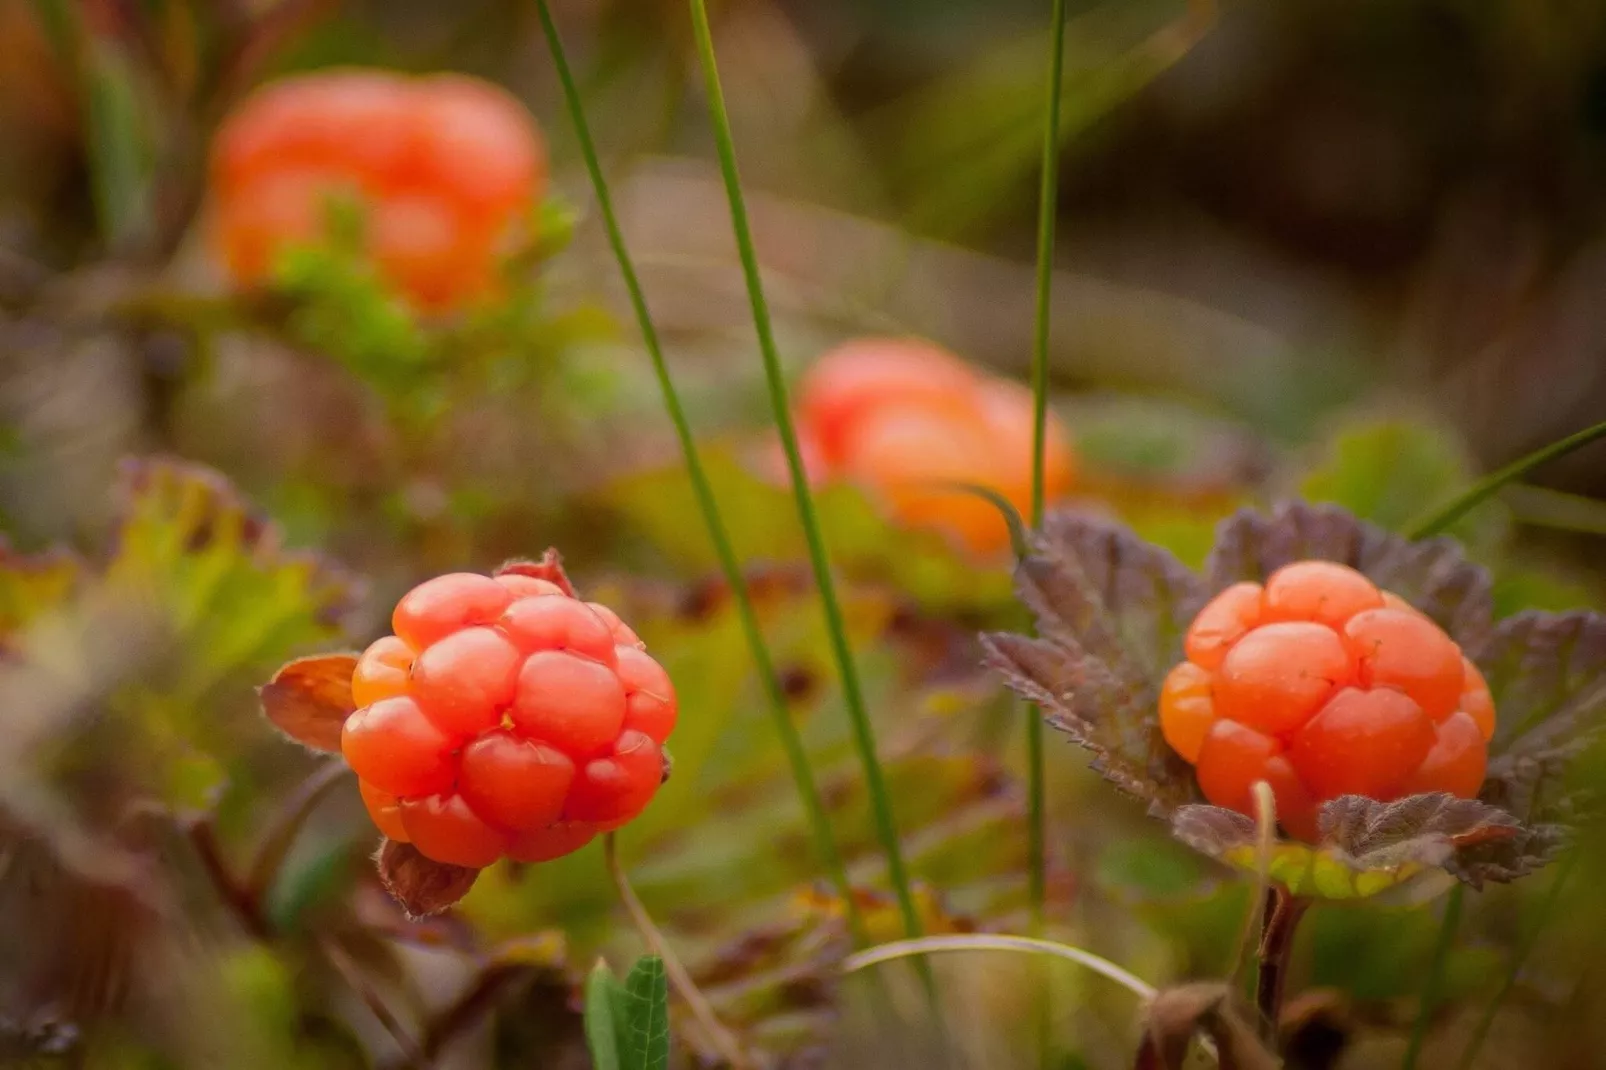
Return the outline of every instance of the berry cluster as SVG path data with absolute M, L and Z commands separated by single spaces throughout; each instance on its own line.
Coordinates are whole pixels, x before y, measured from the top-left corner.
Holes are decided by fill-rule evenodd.
M 599 832 L 618 828 L 639 814 L 655 794 L 666 772 L 662 745 L 676 723 L 677 705 L 671 681 L 634 633 L 607 607 L 578 600 L 550 581 L 517 574 L 485 575 L 461 573 L 430 579 L 401 598 L 391 619 L 395 634 L 377 640 L 361 655 L 352 684 L 357 711 L 344 722 L 341 751 L 359 777 L 362 797 L 374 822 L 389 839 L 410 843 L 432 861 L 481 868 L 504 856 L 523 862 L 547 861 L 581 848 Z
M 456 74 L 414 79 L 382 72 L 346 70 L 286 78 L 254 94 L 229 117 L 218 135 L 212 162 L 212 184 L 217 203 L 217 241 L 231 275 L 244 286 L 262 280 L 285 245 L 317 239 L 324 226 L 330 196 L 351 195 L 366 209 L 366 251 L 384 277 L 423 310 L 451 308 L 494 287 L 497 256 L 514 225 L 541 199 L 547 178 L 543 143 L 530 115 L 513 97 L 492 84 Z
M 1413 794 L 1442 791 L 1470 799 L 1482 785 L 1496 711 L 1481 673 L 1435 622 L 1350 568 L 1323 560 L 1286 565 L 1260 584 L 1241 583 L 1224 590 L 1199 613 L 1185 637 L 1186 659 L 1172 670 L 1162 688 L 1159 716 L 1166 741 L 1195 767 L 1202 792 L 1213 804 L 1253 815 L 1252 785 L 1264 779 L 1275 795 L 1279 820 L 1293 836 L 1315 841 L 1317 811 L 1323 802 L 1350 793 L 1387 801 Z
M 868 338 L 847 342 L 818 359 L 801 385 L 798 438 L 811 477 L 845 477 L 876 493 L 899 522 L 942 531 L 976 554 L 992 554 L 1008 546 L 1008 528 L 995 507 L 984 499 L 941 484 L 969 484 L 993 489 L 1026 515 L 1031 499 L 1033 418 L 1032 394 L 1018 383 L 981 375 L 958 358 L 930 342 L 908 339 Z M 1064 428 L 1050 414 L 1045 453 L 1045 492 L 1049 501 L 1065 495 L 1073 478 L 1073 455 Z

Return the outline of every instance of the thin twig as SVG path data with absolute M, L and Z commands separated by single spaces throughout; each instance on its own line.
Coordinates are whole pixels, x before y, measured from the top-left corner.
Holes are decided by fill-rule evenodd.
M 245 887 L 256 900 L 261 901 L 276 879 L 295 837 L 311 812 L 327 793 L 344 779 L 350 768 L 341 761 L 331 761 L 325 763 L 303 780 L 296 790 L 281 806 L 274 820 L 263 834 L 248 872 Z
M 1435 943 L 1420 997 L 1420 1007 L 1409 1038 L 1407 1049 L 1402 1062 L 1402 1070 L 1415 1070 L 1439 997 L 1450 948 L 1454 941 L 1463 909 L 1465 886 L 1458 883 L 1451 891 L 1447 899 L 1444 917 Z
M 433 1060 L 424 1053 L 417 1040 L 395 1015 L 342 947 L 331 937 L 319 941 L 318 945 L 327 960 L 347 985 L 359 998 L 401 1048 L 407 1066 L 424 1070 Z
M 222 855 L 212 820 L 208 817 L 189 822 L 185 831 L 203 867 L 219 896 L 249 933 L 258 940 L 269 940 L 273 934 L 262 908 L 260 901 L 249 889 L 238 881 Z
M 709 1002 L 671 949 L 631 886 L 618 857 L 616 833 L 609 832 L 604 839 L 604 851 L 607 868 L 625 908 L 651 951 L 662 960 L 669 981 L 703 1029 L 721 1056 L 736 1070 L 747 1070 L 752 1064 L 732 1033 L 721 1023 Z

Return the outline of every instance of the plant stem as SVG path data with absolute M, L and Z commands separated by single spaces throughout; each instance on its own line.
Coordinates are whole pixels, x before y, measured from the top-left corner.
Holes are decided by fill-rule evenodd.
M 1066 959 L 1089 969 L 1123 986 L 1145 1001 L 1152 1000 L 1158 993 L 1154 987 L 1109 960 L 1080 948 L 1039 939 L 1003 934 L 965 934 L 933 936 L 884 944 L 851 955 L 843 962 L 843 972 L 850 973 L 875 965 L 903 958 L 941 952 L 972 951 L 1003 951 L 1039 954 Z
M 623 904 L 651 952 L 662 960 L 668 979 L 721 1056 L 735 1070 L 747 1070 L 751 1064 L 738 1042 L 720 1021 L 706 998 L 669 947 L 666 941 L 632 888 L 618 858 L 616 833 L 610 831 L 604 838 L 604 851 L 607 868 Z
M 1458 883 L 1448 894 L 1444 916 L 1433 950 L 1420 998 L 1420 1006 L 1402 1063 L 1402 1070 L 1414 1070 L 1427 1034 L 1433 1012 L 1438 1001 L 1449 950 L 1454 941 L 1462 913 L 1465 893 L 1464 886 Z
M 621 229 L 575 80 L 547 0 L 537 0 L 537 9 L 591 182 L 607 236 L 621 273 L 668 414 L 676 434 L 693 491 L 733 599 L 749 650 L 753 659 L 811 831 L 816 850 L 844 904 L 847 920 L 857 947 L 866 942 L 862 918 L 832 832 L 801 736 L 793 721 L 739 563 L 672 376 L 643 289 Z
M 1516 984 L 1518 976 L 1535 947 L 1541 932 L 1552 917 L 1562 892 L 1576 866 L 1578 855 L 1571 854 L 1557 874 L 1530 927 L 1512 960 L 1500 987 L 1480 1017 L 1460 1061 L 1461 1070 L 1470 1070 L 1490 1030 L 1500 1008 Z
M 1059 139 L 1067 0 L 1051 0 L 1048 70 L 1041 167 L 1036 262 L 1036 305 L 1032 363 L 1033 427 L 1031 504 L 1032 528 L 1039 529 L 1044 521 L 1048 376 L 1052 279 L 1056 233 L 1060 148 Z M 1040 710 L 1028 703 L 1026 733 L 1028 772 L 1028 883 L 1032 936 L 1042 938 L 1046 925 L 1046 785 L 1044 725 Z M 1046 969 L 1036 995 L 1036 1020 L 1040 1060 L 1045 1067 L 1051 1058 L 1051 1019 L 1048 988 L 1049 975 Z
M 1485 477 L 1452 501 L 1428 514 L 1406 529 L 1410 538 L 1423 538 L 1440 532 L 1458 520 L 1473 508 L 1496 493 L 1506 484 L 1524 475 L 1532 469 L 1572 452 L 1606 436 L 1606 422 L 1602 422 L 1552 443 L 1511 463 Z
M 796 438 L 784 375 L 777 349 L 741 185 L 730 124 L 720 80 L 705 0 L 689 0 L 695 40 L 704 77 L 709 110 L 737 248 L 741 261 L 773 413 L 789 469 L 794 498 L 821 601 L 856 746 L 863 769 L 878 838 L 886 857 L 889 877 L 898 902 L 906 934 L 917 938 L 922 932 L 886 785 L 822 534 Z
M 1256 1000 L 1268 1041 L 1275 1049 L 1280 1025 L 1287 970 L 1298 925 L 1310 905 L 1310 901 L 1293 895 L 1279 885 L 1272 885 L 1267 892 L 1267 899 L 1263 915 L 1261 938 L 1257 955 L 1259 965 L 1256 990 Z

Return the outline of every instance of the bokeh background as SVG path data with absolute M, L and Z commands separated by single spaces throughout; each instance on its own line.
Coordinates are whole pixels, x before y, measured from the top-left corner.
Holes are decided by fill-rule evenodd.
M 410 927 L 374 884 L 357 793 L 266 728 L 251 690 L 294 654 L 360 646 L 383 632 L 394 599 L 423 577 L 561 547 L 581 585 L 626 613 L 682 686 L 676 777 L 624 843 L 640 892 L 731 1021 L 776 1063 L 1029 1066 L 1029 970 L 968 960 L 942 968 L 954 1030 L 938 1045 L 913 1010 L 891 1023 L 828 967 L 841 920 L 816 863 L 598 218 L 532 3 L 509 0 L 0 0 L 0 718 L 0 1050 L 9 1058 L 82 1066 L 586 1066 L 572 986 L 601 951 L 622 965 L 640 951 L 593 851 L 531 870 L 488 873 L 458 913 Z M 1218 521 L 1239 506 L 1303 494 L 1399 529 L 1488 470 L 1599 419 L 1606 391 L 1606 7 L 1592 0 L 1114 1 L 1073 4 L 1068 33 L 1050 357 L 1054 407 L 1077 447 L 1079 505 L 1113 513 L 1197 565 Z M 1003 376 L 1024 379 L 1030 358 L 1047 3 L 1036 0 L 722 0 L 709 6 L 782 357 L 794 375 L 835 342 L 863 334 L 920 334 Z M 339 65 L 470 72 L 511 89 L 538 120 L 551 156 L 551 196 L 505 306 L 440 322 L 396 315 L 317 276 L 297 305 L 236 298 L 215 263 L 205 159 L 216 124 L 253 87 L 291 71 Z M 673 0 L 554 0 L 625 229 L 851 862 L 869 890 L 882 878 L 789 497 L 762 473 L 769 412 L 684 3 Z M 1019 621 L 1004 561 L 967 558 L 932 534 L 899 530 L 853 487 L 820 497 L 905 834 L 936 930 L 1025 926 L 1020 711 L 978 667 L 975 630 Z M 1054 744 L 1051 831 L 1055 931 L 1157 981 L 1228 976 L 1248 893 L 1234 878 L 1189 855 Z M 1597 851 L 1552 902 L 1552 875 L 1470 898 L 1421 1065 L 1450 1067 L 1541 915 L 1548 919 L 1476 1065 L 1604 1067 Z M 1304 1066 L 1398 1066 L 1433 952 L 1436 905 L 1318 910 L 1297 956 Z M 1544 468 L 1467 517 L 1454 531 L 1494 574 L 1498 609 L 1598 607 L 1606 595 L 1606 450 L 1594 446 Z M 1063 1066 L 1128 1066 L 1138 1012 L 1124 993 L 1056 969 L 1050 985 Z

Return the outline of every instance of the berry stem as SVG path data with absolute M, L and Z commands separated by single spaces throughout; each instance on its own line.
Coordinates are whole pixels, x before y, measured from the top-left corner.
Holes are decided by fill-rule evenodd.
M 1572 452 L 1606 436 L 1606 422 L 1601 422 L 1550 444 L 1511 463 L 1488 475 L 1450 502 L 1428 514 L 1406 528 L 1406 533 L 1412 538 L 1424 538 L 1441 532 L 1507 484 L 1543 464 Z
M 1056 233 L 1061 109 L 1067 0 L 1052 0 L 1036 255 L 1036 305 L 1032 362 L 1033 422 L 1031 489 L 1032 528 L 1042 526 L 1045 502 L 1048 371 L 1053 261 Z M 1032 936 L 1042 938 L 1046 922 L 1046 783 L 1043 717 L 1037 708 L 1028 704 L 1026 734 L 1028 769 L 1028 878 Z M 1045 1066 L 1050 1058 L 1050 1018 L 1047 987 L 1049 975 L 1045 972 L 1035 1001 L 1040 1055 Z
M 741 185 L 730 122 L 720 80 L 705 0 L 690 0 L 690 10 L 720 165 L 775 421 L 787 460 L 796 507 L 807 546 L 861 763 L 879 840 L 887 860 L 888 871 L 907 936 L 919 937 L 923 930 L 911 887 L 867 709 L 806 473 L 797 442 L 783 370 L 781 366 Z
M 1310 905 L 1310 900 L 1293 895 L 1279 885 L 1272 885 L 1268 890 L 1263 916 L 1261 938 L 1257 954 L 1259 966 L 1256 987 L 1257 1005 L 1268 1042 L 1275 1047 L 1278 1035 L 1288 966 L 1298 925 Z
M 623 904 L 651 952 L 662 960 L 669 981 L 704 1031 L 712 1045 L 733 1070 L 749 1070 L 752 1064 L 731 1032 L 720 1022 L 711 1005 L 670 948 L 631 886 L 618 857 L 616 833 L 610 832 L 604 837 L 604 851 L 607 868 Z
M 547 0 L 537 0 L 537 9 L 597 201 L 603 224 L 622 276 L 668 414 L 673 424 L 696 500 L 729 588 L 802 804 L 813 835 L 816 850 L 845 906 L 849 927 L 858 946 L 866 943 L 863 924 L 800 734 L 788 710 L 785 695 L 749 595 L 747 585 L 675 385 L 632 258 L 625 243 L 580 96 Z
M 311 812 L 326 794 L 349 774 L 350 768 L 341 761 L 329 761 L 322 765 L 305 779 L 279 809 L 272 823 L 263 834 L 248 872 L 245 889 L 257 903 L 264 900 L 278 877 L 295 837 Z
M 1438 1003 L 1450 948 L 1454 942 L 1464 905 L 1465 886 L 1457 883 L 1447 897 L 1444 917 L 1434 946 L 1420 997 L 1420 1004 L 1402 1063 L 1402 1070 L 1415 1070 L 1426 1036 L 1433 1013 Z

